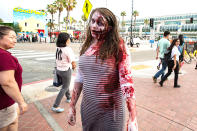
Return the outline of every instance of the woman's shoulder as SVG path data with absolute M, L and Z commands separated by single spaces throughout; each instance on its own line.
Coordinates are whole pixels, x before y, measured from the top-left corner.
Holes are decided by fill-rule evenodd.
M 11 53 L 7 51 L 3 51 L 1 52 L 0 53 L 0 57 L 2 58 L 3 57 L 7 58 L 11 57 L 12 58 L 13 57 Z
M 178 51 L 178 47 L 176 46 L 175 45 L 172 49 L 172 51 Z

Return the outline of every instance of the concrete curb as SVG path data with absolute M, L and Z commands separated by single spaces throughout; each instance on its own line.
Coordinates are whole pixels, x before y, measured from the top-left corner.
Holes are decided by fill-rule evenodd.
M 39 101 L 35 101 L 34 104 L 39 111 L 42 116 L 43 116 L 50 126 L 54 131 L 64 131 L 59 125 L 56 121 L 49 113 Z

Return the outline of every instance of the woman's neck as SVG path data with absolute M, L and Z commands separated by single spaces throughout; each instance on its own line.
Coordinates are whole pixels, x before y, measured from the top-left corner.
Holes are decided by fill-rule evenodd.
M 0 46 L 1 49 L 4 50 L 8 50 L 4 48 Z

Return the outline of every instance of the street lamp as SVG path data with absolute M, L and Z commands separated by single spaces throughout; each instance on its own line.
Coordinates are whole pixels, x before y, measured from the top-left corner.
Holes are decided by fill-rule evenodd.
M 133 17 L 133 0 L 132 1 L 132 9 L 131 22 L 131 31 L 130 42 L 130 46 L 133 46 L 133 42 L 132 29 Z

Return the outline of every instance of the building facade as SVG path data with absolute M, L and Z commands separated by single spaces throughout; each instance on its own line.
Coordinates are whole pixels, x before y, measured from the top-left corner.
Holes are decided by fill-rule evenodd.
M 153 21 L 153 27 L 154 28 L 150 27 L 150 17 L 147 18 L 138 19 L 137 18 L 135 24 L 133 21 L 132 32 L 134 36 L 145 37 L 150 36 L 151 32 L 154 32 L 155 36 L 162 36 L 164 31 L 168 30 L 169 31 L 170 31 L 172 36 L 176 36 L 179 34 L 184 34 L 185 37 L 192 37 L 192 38 L 197 36 L 197 13 L 193 13 L 194 14 L 171 15 L 167 16 L 151 17 L 151 18 L 155 19 Z M 126 21 L 126 27 L 125 25 L 128 35 L 131 31 L 131 21 Z M 149 22 L 144 22 L 147 21 Z
M 36 33 L 40 34 L 41 33 L 45 35 L 43 36 L 47 36 L 48 34 L 46 23 L 47 22 L 46 19 L 46 13 L 41 11 L 27 9 L 19 8 L 14 8 L 13 11 L 13 16 L 14 24 L 18 23 L 21 28 L 21 32 L 29 34 L 27 33 Z

